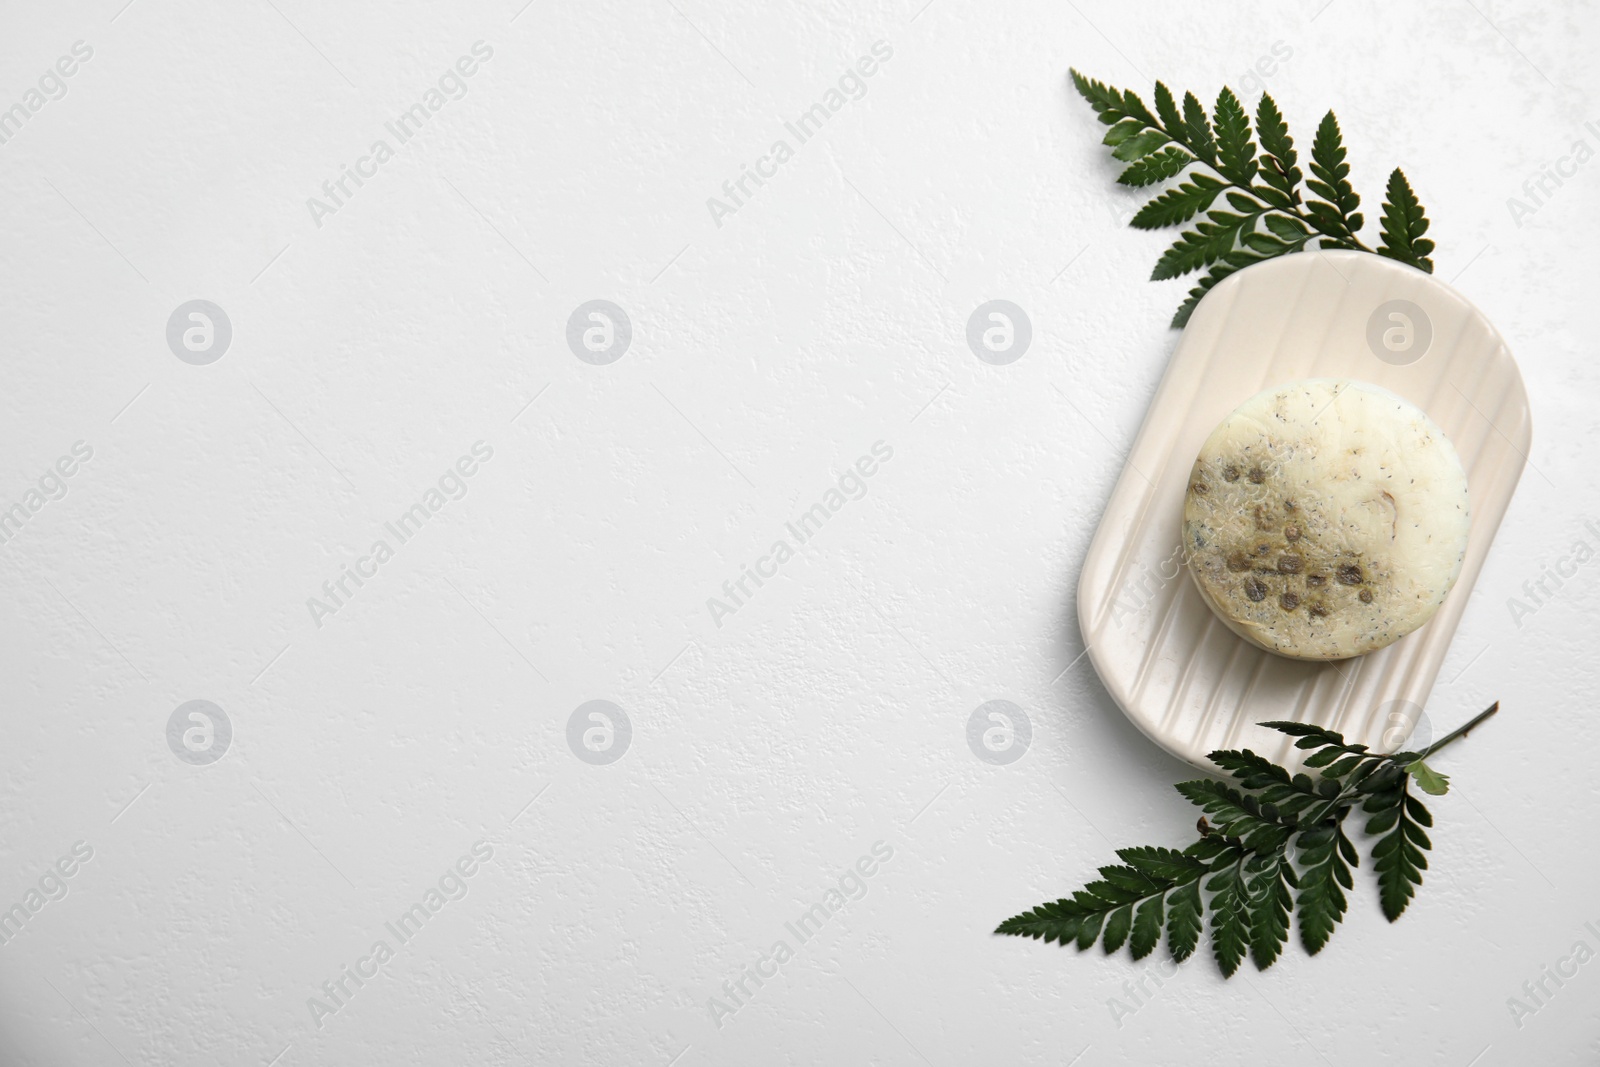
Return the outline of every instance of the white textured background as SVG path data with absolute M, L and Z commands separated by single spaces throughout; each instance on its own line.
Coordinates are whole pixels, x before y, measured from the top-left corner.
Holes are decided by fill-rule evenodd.
M 855 1064 L 1292 1063 L 1582 1064 L 1600 1061 L 1600 966 L 1573 946 L 1600 951 L 1594 654 L 1600 562 L 1586 561 L 1534 614 L 1514 619 L 1507 600 L 1599 533 L 1593 333 L 1600 135 L 1597 14 L 1586 2 L 1257 3 L 1202 17 L 1191 3 L 900 3 L 318 3 L 296 0 L 105 0 L 4 6 L 0 107 L 12 106 L 79 40 L 94 54 L 0 151 L 0 300 L 4 309 L 0 509 L 19 502 L 78 440 L 94 454 L 0 549 L 4 742 L 0 749 L 0 908 L 10 908 L 81 840 L 94 854 L 0 949 L 0 1061 L 7 1065 Z M 1224 982 L 1204 958 L 1134 995 L 1123 984 L 1171 970 L 990 935 L 998 920 L 1080 885 L 1117 845 L 1188 841 L 1194 814 L 1168 787 L 1189 774 L 1126 723 L 1085 665 L 1072 605 L 1078 563 L 1175 337 L 1165 326 L 1184 289 L 1144 280 L 1163 242 L 1122 225 L 1132 208 L 1066 66 L 1147 92 L 1155 76 L 1210 98 L 1276 51 L 1266 82 L 1305 145 L 1323 110 L 1338 108 L 1373 235 L 1383 176 L 1403 164 L 1433 216 L 1439 274 L 1479 302 L 1518 353 L 1535 410 L 1535 451 L 1428 709 L 1441 731 L 1498 697 L 1505 712 L 1441 760 L 1459 788 L 1437 802 L 1434 867 L 1412 911 L 1390 928 L 1366 868 L 1330 948 Z M 717 627 L 705 605 L 878 440 L 894 455 L 776 578 Z M 480 39 L 494 54 L 418 135 L 319 227 L 305 204 Z M 880 40 L 893 59 L 721 227 L 705 205 Z M 333 1016 L 314 1022 L 308 1003 L 479 840 L 494 857 Z M 320 627 L 306 605 L 479 440 L 494 458 Z M 996 296 L 1028 311 L 1033 345 L 1008 367 L 980 363 L 963 340 L 968 315 Z M 1034 724 L 1025 758 L 996 768 L 968 751 L 967 717 L 988 699 L 1015 700 Z M 169 750 L 165 725 L 178 704 L 203 697 L 225 709 L 234 737 L 222 760 L 192 767 Z M 634 336 L 622 360 L 590 366 L 567 349 L 567 316 L 596 297 L 625 308 Z M 167 316 L 194 297 L 224 308 L 234 337 L 220 361 L 194 367 L 167 348 Z M 592 698 L 625 708 L 634 736 L 618 762 L 592 767 L 568 748 L 567 718 Z M 879 840 L 894 850 L 855 900 L 803 946 L 785 929 Z M 707 1002 L 782 938 L 797 954 L 718 1027 Z M 1506 202 L 1582 138 L 1584 163 L 1519 227 Z M 1537 1003 L 1521 987 L 1555 965 L 1578 971 Z

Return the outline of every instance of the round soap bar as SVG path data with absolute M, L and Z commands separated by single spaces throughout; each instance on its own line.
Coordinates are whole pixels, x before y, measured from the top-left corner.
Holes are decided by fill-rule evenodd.
M 1235 409 L 1207 438 L 1193 467 L 1184 505 L 1184 544 L 1188 567 L 1209 605 L 1235 633 L 1266 650 L 1298 660 L 1338 660 L 1385 647 L 1429 621 L 1459 575 L 1469 530 L 1467 478 L 1455 449 L 1437 425 L 1417 406 L 1377 386 L 1348 380 L 1307 379 L 1262 392 Z

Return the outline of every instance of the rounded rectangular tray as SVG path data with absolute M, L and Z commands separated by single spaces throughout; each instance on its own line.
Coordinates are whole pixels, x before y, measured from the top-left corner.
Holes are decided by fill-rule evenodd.
M 1205 754 L 1220 748 L 1249 748 L 1288 765 L 1294 740 L 1254 724 L 1285 718 L 1326 726 L 1379 752 L 1404 746 L 1426 701 L 1527 458 L 1531 439 L 1531 415 L 1520 373 L 1502 338 L 1478 309 L 1435 277 L 1371 253 L 1328 251 L 1293 254 L 1251 266 L 1223 280 L 1198 305 L 1169 363 L 1085 558 L 1077 595 L 1079 620 L 1089 657 L 1115 701 L 1140 729 L 1169 752 L 1201 768 L 1213 769 Z M 1382 386 L 1414 402 L 1433 418 L 1456 446 L 1468 476 L 1472 526 L 1459 580 L 1432 621 L 1394 644 L 1363 657 L 1329 663 L 1294 662 L 1257 648 L 1232 633 L 1207 606 L 1184 566 L 1180 546 L 1182 505 L 1190 469 L 1206 436 L 1240 403 L 1267 387 L 1309 377 L 1350 378 Z

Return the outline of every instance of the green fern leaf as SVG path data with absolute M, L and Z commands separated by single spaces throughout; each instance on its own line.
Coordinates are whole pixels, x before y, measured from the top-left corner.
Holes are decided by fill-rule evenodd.
M 1326 945 L 1338 923 L 1343 919 L 1348 905 L 1343 890 L 1353 887 L 1347 857 L 1356 855 L 1338 822 L 1331 822 L 1303 833 L 1296 840 L 1301 863 L 1300 890 L 1296 905 L 1301 942 L 1308 954 L 1315 955 Z
M 1183 120 L 1170 90 L 1158 80 L 1155 85 L 1155 99 L 1159 118 L 1164 129 L 1181 143 L 1187 138 Z
M 1207 868 L 1203 862 L 1183 852 L 1167 848 L 1152 847 L 1118 849 L 1117 854 L 1128 866 L 1136 869 L 1153 880 L 1165 882 L 1170 885 L 1183 884 L 1197 879 Z
M 1005 920 L 996 928 L 996 933 L 1030 937 L 1064 945 L 1076 940 L 1087 912 L 1071 899 L 1062 899 L 1054 902 L 1042 904 L 1029 911 Z
M 1069 72 L 1074 85 L 1095 112 L 1103 124 L 1111 125 L 1129 116 L 1123 94 L 1099 81 L 1087 78 L 1075 70 Z
M 1423 806 L 1407 793 L 1408 776 L 1402 774 L 1396 787 L 1370 796 L 1363 805 L 1363 810 L 1371 815 L 1366 827 L 1367 833 L 1381 836 L 1371 850 L 1380 891 L 1380 902 L 1386 918 L 1393 923 L 1403 913 L 1423 879 L 1421 872 L 1427 868 L 1427 860 L 1423 852 L 1432 847 L 1413 813 L 1414 808 Z
M 1125 162 L 1137 161 L 1151 154 L 1170 142 L 1170 138 L 1158 130 L 1147 129 L 1122 142 L 1114 148 L 1112 154 L 1115 159 Z
M 1217 162 L 1216 147 L 1208 117 L 1203 106 L 1193 92 L 1185 94 L 1183 103 L 1186 137 L 1184 144 L 1198 157 L 1208 164 L 1215 166 Z
M 1181 963 L 1190 957 L 1197 946 L 1203 926 L 1203 908 L 1199 884 L 1197 880 L 1173 892 L 1168 899 L 1167 933 L 1169 949 L 1175 961 Z
M 1197 214 L 1208 209 L 1220 191 L 1225 188 L 1224 184 L 1204 175 L 1196 174 L 1188 181 L 1164 192 L 1145 205 L 1129 222 L 1133 227 L 1141 229 L 1158 229 L 1187 222 Z
M 1195 161 L 1195 157 L 1178 147 L 1169 147 L 1162 151 L 1149 155 L 1131 164 L 1117 179 L 1120 184 L 1138 187 L 1156 184 L 1176 176 Z
M 1298 883 L 1293 868 L 1282 853 L 1272 855 L 1254 858 L 1247 863 L 1245 873 L 1250 902 L 1249 909 L 1249 933 L 1251 956 L 1258 970 L 1265 970 L 1275 962 L 1288 940 L 1289 918 L 1293 900 L 1290 889 Z
M 1138 907 L 1133 919 L 1130 943 L 1131 956 L 1136 960 L 1144 958 L 1152 952 L 1160 940 L 1164 915 L 1164 895 L 1157 895 L 1148 899 Z
M 1106 919 L 1102 940 L 1103 951 L 1109 955 L 1120 949 L 1126 941 L 1131 930 L 1133 922 L 1133 903 L 1122 905 Z
M 1180 963 L 1194 955 L 1210 910 L 1211 951 L 1222 974 L 1232 977 L 1247 955 L 1261 971 L 1276 963 L 1288 941 L 1292 917 L 1297 915 L 1301 942 L 1309 955 L 1320 953 L 1345 915 L 1359 853 L 1345 832 L 1345 818 L 1359 805 L 1367 817 L 1366 832 L 1378 838 L 1371 851 L 1385 915 L 1393 922 L 1406 908 L 1427 866 L 1432 819 L 1422 802 L 1407 792 L 1414 777 L 1420 785 L 1437 776 L 1421 761 L 1461 737 L 1498 710 L 1497 703 L 1422 753 L 1375 754 L 1331 731 L 1299 722 L 1260 723 L 1293 737 L 1326 767 L 1320 777 L 1291 772 L 1246 749 L 1213 752 L 1212 760 L 1240 784 L 1205 779 L 1178 784 L 1178 792 L 1207 812 L 1199 821 L 1200 837 L 1181 851 L 1157 846 L 1117 850 L 1121 863 L 1100 867 L 1099 876 L 1068 897 L 1041 905 L 1001 922 L 995 932 L 1087 948 L 1099 941 L 1107 955 L 1127 946 L 1135 960 L 1149 956 L 1165 934 L 1172 957 Z M 1258 254 L 1233 250 L 1216 267 L 1236 270 Z
M 1205 221 L 1196 223 L 1193 230 L 1185 232 L 1161 257 L 1151 275 L 1153 281 L 1176 277 L 1212 264 L 1232 251 L 1241 232 L 1254 224 L 1257 215 L 1240 215 L 1212 209 Z
M 1433 271 L 1433 261 L 1428 257 L 1434 248 L 1434 242 L 1421 236 L 1428 230 L 1429 222 L 1422 207 L 1401 170 L 1396 167 L 1388 181 L 1381 230 L 1382 242 L 1377 250 L 1379 254 L 1409 264 L 1429 273 Z
M 1256 146 L 1251 137 L 1249 120 L 1238 99 L 1230 89 L 1225 88 L 1220 91 L 1215 110 L 1214 119 L 1219 160 L 1218 169 L 1230 182 L 1242 188 L 1250 188 L 1257 174 Z
M 1236 972 L 1248 949 L 1250 938 L 1249 901 L 1240 863 L 1233 863 L 1214 875 L 1205 888 L 1213 894 L 1210 903 L 1213 956 L 1224 976 L 1229 978 Z
M 1150 277 L 1158 281 L 1206 270 L 1172 319 L 1174 327 L 1183 328 L 1201 299 L 1224 278 L 1253 263 L 1305 250 L 1315 238 L 1317 248 L 1374 251 L 1362 242 L 1361 200 L 1349 180 L 1348 155 L 1335 113 L 1328 111 L 1317 128 L 1306 178 L 1284 115 L 1270 94 L 1263 94 L 1251 118 L 1234 91 L 1223 88 L 1210 115 L 1192 91 L 1179 100 L 1164 82 L 1155 82 L 1153 111 L 1134 91 L 1115 88 L 1071 70 L 1072 83 L 1108 129 L 1104 139 L 1114 158 L 1127 164 L 1117 179 L 1123 186 L 1148 187 L 1181 177 L 1182 185 L 1162 193 L 1133 215 L 1131 224 L 1140 230 L 1192 224 L 1160 257 Z M 1434 242 L 1426 237 L 1428 218 L 1403 174 L 1396 169 L 1388 183 L 1379 253 L 1431 273 Z M 1359 773 L 1371 768 L 1368 760 L 1338 763 Z M 1238 214 L 1212 209 L 1219 196 Z
M 1264 94 L 1257 107 L 1256 126 L 1264 156 L 1260 171 L 1261 179 L 1282 198 L 1282 202 L 1273 206 L 1288 207 L 1299 202 L 1298 186 L 1304 177 L 1297 165 L 1298 159 L 1293 140 L 1281 113 L 1270 95 Z
M 1320 124 L 1313 145 L 1311 169 L 1314 176 L 1306 185 L 1322 199 L 1306 205 L 1312 223 L 1327 236 L 1352 246 L 1356 235 L 1364 225 L 1364 218 L 1357 210 L 1361 201 L 1348 180 L 1349 169 L 1340 128 L 1333 112 L 1329 111 Z

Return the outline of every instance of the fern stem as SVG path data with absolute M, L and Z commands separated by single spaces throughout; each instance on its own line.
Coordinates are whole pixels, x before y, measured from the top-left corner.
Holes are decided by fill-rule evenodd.
M 1348 802 L 1359 795 L 1359 784 L 1355 786 L 1343 786 L 1338 794 L 1329 800 L 1324 808 L 1318 813 L 1315 819 L 1303 821 L 1302 825 L 1308 829 L 1317 827 L 1336 813 L 1342 807 L 1346 808 L 1345 813 L 1335 821 L 1340 825 L 1348 814 L 1349 807 Z M 1381 760 L 1387 757 L 1376 755 L 1368 758 Z
M 1424 750 L 1418 760 L 1424 760 L 1453 742 L 1467 735 L 1474 728 L 1498 712 L 1500 703 L 1497 701 L 1488 708 L 1474 717 L 1464 725 L 1451 732 Z

